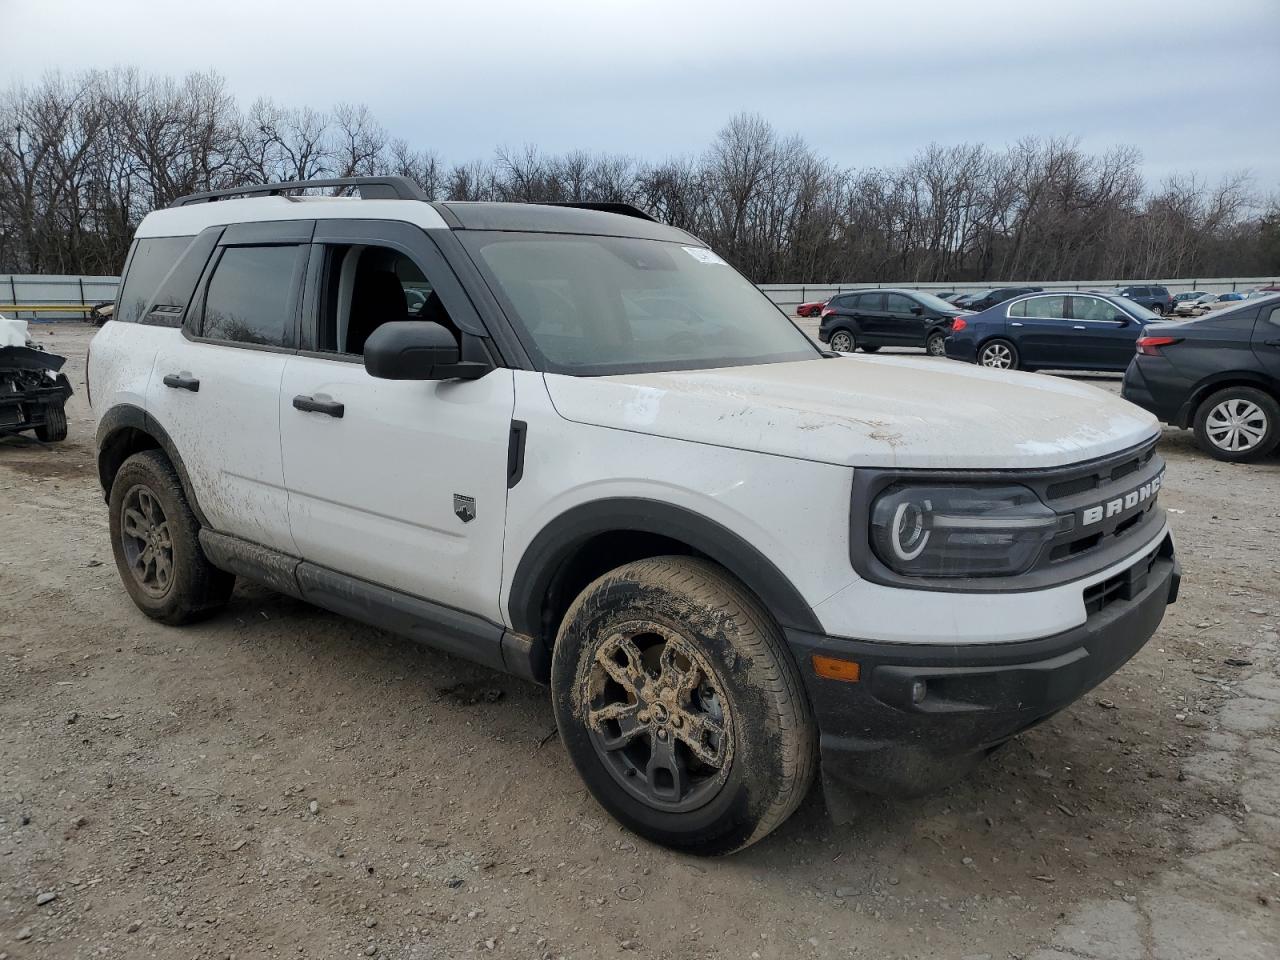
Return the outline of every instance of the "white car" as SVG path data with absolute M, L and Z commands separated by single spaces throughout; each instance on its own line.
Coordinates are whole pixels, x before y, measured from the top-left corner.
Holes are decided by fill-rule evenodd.
M 1218 294 L 1207 292 L 1202 292 L 1190 297 L 1179 294 L 1175 299 L 1174 314 L 1181 316 L 1194 316 L 1208 312 L 1211 307 L 1218 299 Z
M 947 785 L 995 747 L 1068 705 L 1125 663 L 1152 635 L 1179 586 L 1172 538 L 1158 499 L 1163 472 L 1155 418 L 1116 396 L 1072 382 L 906 357 L 849 357 L 824 352 L 701 240 L 625 206 L 431 202 L 400 177 L 343 181 L 363 198 L 292 197 L 286 184 L 200 195 L 148 215 L 137 229 L 114 319 L 94 337 L 88 371 L 115 559 L 124 587 L 146 615 L 177 625 L 217 612 L 239 576 L 549 687 L 562 742 L 593 795 L 622 823 L 656 843 L 712 855 L 754 843 L 790 816 L 820 769 L 830 808 L 841 818 L 858 790 L 901 796 Z M 405 288 L 430 292 L 411 317 Z

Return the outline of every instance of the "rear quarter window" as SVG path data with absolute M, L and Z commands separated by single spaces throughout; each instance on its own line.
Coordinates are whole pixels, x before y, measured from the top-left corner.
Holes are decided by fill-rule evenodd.
M 128 262 L 127 270 L 118 296 L 113 322 L 137 322 L 153 299 L 162 280 L 166 277 L 193 240 L 193 236 L 147 238 L 136 240 Z

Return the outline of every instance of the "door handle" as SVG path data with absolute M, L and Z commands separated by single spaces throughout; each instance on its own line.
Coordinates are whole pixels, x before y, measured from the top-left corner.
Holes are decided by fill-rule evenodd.
M 1010 326 L 1015 327 L 1020 327 L 1024 326 L 1024 324 L 1019 322 L 1012 322 L 1011 321 Z
M 1272 339 L 1264 341 L 1264 344 L 1268 346 L 1280 347 L 1280 339 Z
M 163 376 L 163 382 L 166 387 L 180 389 L 184 389 L 193 392 L 198 392 L 200 385 L 199 379 L 173 374 Z
M 344 404 L 336 401 L 320 401 L 311 396 L 299 395 L 293 398 L 292 404 L 295 409 L 305 412 L 311 412 L 322 413 L 335 418 L 344 418 Z
M 1073 325 L 1073 329 L 1078 330 L 1084 330 L 1087 328 L 1083 325 Z

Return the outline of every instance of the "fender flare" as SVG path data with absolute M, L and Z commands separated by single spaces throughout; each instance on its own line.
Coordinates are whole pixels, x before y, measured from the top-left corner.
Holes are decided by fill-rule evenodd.
M 196 499 L 185 464 L 166 429 L 142 408 L 132 404 L 119 404 L 107 411 L 100 420 L 96 433 L 96 455 L 100 485 L 103 489 L 104 499 L 109 499 L 111 485 L 114 474 L 108 475 L 108 464 L 103 454 L 122 430 L 135 430 L 153 439 L 173 465 L 178 476 L 189 505 L 202 527 L 209 527 L 208 522 Z
M 823 633 L 822 626 L 798 590 L 762 552 L 727 527 L 687 509 L 661 501 L 639 498 L 614 498 L 589 502 L 569 509 L 548 523 L 528 544 L 516 568 L 507 603 L 513 630 L 537 638 L 542 632 L 541 615 L 543 602 L 559 569 L 583 544 L 597 535 L 626 531 L 654 534 L 677 540 L 726 569 L 761 601 L 781 627 Z

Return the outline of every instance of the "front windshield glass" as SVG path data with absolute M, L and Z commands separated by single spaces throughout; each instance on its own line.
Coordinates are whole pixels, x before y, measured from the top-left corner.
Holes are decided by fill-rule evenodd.
M 753 285 L 707 248 L 665 241 L 597 236 L 479 231 L 459 231 L 469 251 L 501 298 L 526 349 L 546 372 L 586 375 L 706 368 L 820 358 L 818 348 Z
M 914 292 L 912 295 L 919 303 L 927 309 L 942 312 L 953 313 L 956 309 L 954 305 L 938 297 L 928 293 L 920 292 Z

